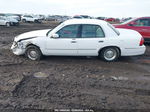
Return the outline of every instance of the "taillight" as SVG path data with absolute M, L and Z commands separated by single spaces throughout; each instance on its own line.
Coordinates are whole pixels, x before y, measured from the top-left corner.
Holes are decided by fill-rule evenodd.
M 144 38 L 142 37 L 140 41 L 140 44 L 138 45 L 142 46 L 144 43 Z

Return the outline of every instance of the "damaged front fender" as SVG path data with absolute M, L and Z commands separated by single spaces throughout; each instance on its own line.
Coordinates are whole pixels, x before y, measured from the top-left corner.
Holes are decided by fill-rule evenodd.
M 22 55 L 25 54 L 26 48 L 28 45 L 33 44 L 32 41 L 22 41 L 18 42 L 14 42 L 12 46 L 11 45 L 11 50 L 12 50 L 14 54 L 18 55 Z

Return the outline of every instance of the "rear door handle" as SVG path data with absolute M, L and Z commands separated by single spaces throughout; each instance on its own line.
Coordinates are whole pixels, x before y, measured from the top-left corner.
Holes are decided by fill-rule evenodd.
M 78 43 L 75 41 L 71 41 L 71 43 Z
M 105 41 L 98 41 L 99 43 L 103 43 Z

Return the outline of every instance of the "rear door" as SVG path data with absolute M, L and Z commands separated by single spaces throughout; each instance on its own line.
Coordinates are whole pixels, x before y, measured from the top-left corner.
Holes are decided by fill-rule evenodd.
M 94 56 L 98 55 L 98 51 L 102 45 L 103 43 L 104 45 L 105 35 L 102 29 L 99 25 L 84 24 L 82 25 L 81 26 L 81 30 L 80 35 L 79 37 L 81 38 L 77 38 L 77 44 L 78 42 L 77 46 L 78 45 L 77 47 L 78 55 L 89 56 Z

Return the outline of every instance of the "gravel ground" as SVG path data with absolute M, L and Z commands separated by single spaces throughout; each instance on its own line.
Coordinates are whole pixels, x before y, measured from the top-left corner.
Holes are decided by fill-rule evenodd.
M 49 108 L 50 109 L 91 109 L 98 112 L 103 109 L 123 111 L 124 110 L 134 110 L 138 111 L 143 110 L 149 112 L 150 110 L 150 45 L 146 45 L 147 49 L 145 54 L 143 56 L 127 57 L 122 57 L 116 62 L 110 62 L 112 63 L 104 62 L 94 57 L 45 57 L 40 61 L 31 61 L 27 59 L 23 56 L 16 56 L 11 52 L 10 47 L 12 43 L 14 37 L 21 33 L 34 30 L 43 29 L 53 28 L 58 24 L 53 22 L 38 24 L 30 23 L 21 23 L 20 26 L 13 26 L 9 28 L 4 27 L 0 26 L 0 88 L 0 107 L 1 111 L 6 110 L 12 112 L 12 109 L 29 109 L 36 112 L 46 111 L 50 112 Z M 45 110 L 33 110 L 35 109 L 47 109 Z

